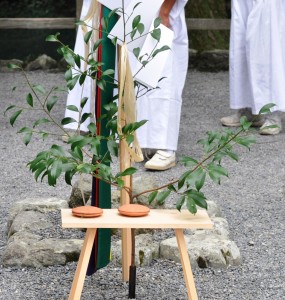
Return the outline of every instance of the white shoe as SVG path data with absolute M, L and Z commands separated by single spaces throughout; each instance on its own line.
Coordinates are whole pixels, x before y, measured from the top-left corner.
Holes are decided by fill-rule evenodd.
M 248 108 L 244 108 L 246 109 L 239 109 L 235 114 L 225 117 L 221 118 L 220 120 L 222 124 L 223 125 L 229 127 L 237 127 L 241 125 L 240 123 L 240 119 L 242 116 L 246 116 L 248 121 L 251 122 L 253 127 L 259 127 L 263 125 L 264 121 L 264 120 L 261 116 L 252 114 L 250 109 Z
M 262 135 L 276 135 L 280 133 L 282 129 L 281 119 L 280 116 L 274 115 L 267 115 L 264 123 L 262 127 L 260 128 L 259 133 Z M 272 128 L 271 128 L 268 126 L 276 126 Z
M 175 166 L 176 164 L 176 156 L 175 152 L 172 154 L 170 154 L 164 151 L 160 150 L 158 150 L 154 156 L 145 164 L 145 168 L 147 169 L 154 170 L 166 170 L 171 168 Z

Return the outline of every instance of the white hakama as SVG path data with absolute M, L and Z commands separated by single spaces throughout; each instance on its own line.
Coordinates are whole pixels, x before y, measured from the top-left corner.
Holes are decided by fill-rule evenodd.
M 231 28 L 230 51 L 230 107 L 234 109 L 251 108 L 253 114 L 258 114 L 259 110 L 266 104 L 271 103 L 277 104 L 274 110 L 285 111 L 285 0 L 232 0 L 232 13 Z
M 137 120 L 148 120 L 148 122 L 137 131 L 138 140 L 141 148 L 162 149 L 177 151 L 177 147 L 179 131 L 182 97 L 182 93 L 186 77 L 188 66 L 188 42 L 187 29 L 185 20 L 184 7 L 188 0 L 177 0 L 172 9 L 170 16 L 170 23 L 174 34 L 174 38 L 172 46 L 169 52 L 169 57 L 165 66 L 162 77 L 168 77 L 164 79 L 159 83 L 160 89 L 152 91 L 137 99 Z

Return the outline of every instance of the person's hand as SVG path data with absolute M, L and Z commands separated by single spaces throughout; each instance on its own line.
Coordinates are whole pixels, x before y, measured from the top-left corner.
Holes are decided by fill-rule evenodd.
M 164 14 L 160 12 L 159 16 L 161 19 L 161 24 L 162 24 L 167 27 L 169 28 L 171 27 L 170 23 L 169 16 L 168 14 Z
M 166 26 L 166 27 L 171 28 L 169 15 L 176 1 L 177 0 L 164 0 L 164 1 L 160 9 L 159 16 L 160 17 L 162 21 L 161 23 Z

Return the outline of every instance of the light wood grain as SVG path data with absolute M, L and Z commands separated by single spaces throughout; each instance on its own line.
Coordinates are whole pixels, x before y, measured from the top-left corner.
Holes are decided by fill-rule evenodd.
M 75 18 L 0 18 L 0 29 L 75 29 Z
M 148 216 L 140 217 L 126 217 L 119 214 L 117 209 L 104 209 L 102 216 L 95 218 L 80 218 L 72 216 L 71 209 L 62 209 L 62 227 L 67 228 L 175 228 L 173 229 L 179 228 L 183 229 L 185 228 L 194 229 L 198 228 L 203 229 L 211 229 L 213 225 L 206 211 L 204 210 L 199 210 L 195 216 L 191 214 L 185 209 L 180 212 L 176 210 L 158 209 L 151 209 L 151 210 Z
M 87 230 L 83 246 L 80 255 L 77 267 L 69 297 L 69 300 L 80 300 L 83 287 L 90 258 L 91 253 L 93 246 L 94 240 L 96 233 L 97 229 L 87 229 Z
M 0 18 L 0 29 L 76 29 L 75 23 L 76 19 L 79 19 L 80 13 L 78 9 L 76 18 Z M 230 20 L 226 19 L 205 19 L 191 18 L 187 18 L 186 21 L 188 30 L 230 30 Z M 80 7 L 80 4 L 77 5 Z
M 191 268 L 187 247 L 185 241 L 185 240 L 182 229 L 175 229 L 175 232 L 179 250 L 180 254 L 180 258 L 183 270 L 185 282 L 187 290 L 189 300 L 198 300 L 197 292 L 196 291 L 195 284 Z

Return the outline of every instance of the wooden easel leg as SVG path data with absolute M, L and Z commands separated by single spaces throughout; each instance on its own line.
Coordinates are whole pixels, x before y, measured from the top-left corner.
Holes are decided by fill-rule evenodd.
M 183 233 L 183 229 L 175 229 L 175 232 L 179 250 L 180 254 L 180 258 L 184 274 L 184 277 L 186 285 L 189 300 L 198 300 L 195 284 L 191 268 L 190 261 Z
M 78 263 L 73 281 L 72 286 L 69 297 L 69 300 L 80 300 L 81 295 L 88 266 L 93 246 L 94 240 L 96 233 L 97 229 L 87 229 L 86 235 L 84 241 L 84 242 L 80 255 Z

